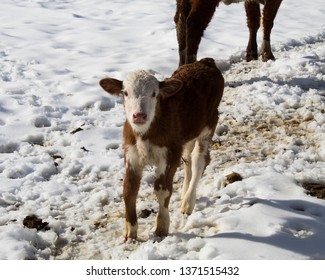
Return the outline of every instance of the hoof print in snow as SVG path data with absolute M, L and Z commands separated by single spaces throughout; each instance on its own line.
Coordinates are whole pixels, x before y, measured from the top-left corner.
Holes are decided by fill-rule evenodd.
M 304 204 L 300 203 L 302 204 L 295 203 L 297 204 L 294 204 L 290 205 L 290 208 L 296 211 L 301 212 L 302 212 L 306 211 Z
M 44 136 L 40 134 L 36 135 L 30 135 L 25 138 L 24 142 L 27 142 L 32 145 L 44 146 L 44 141 L 45 143 Z
M 243 179 L 241 175 L 235 172 L 231 172 L 233 173 L 227 175 L 226 178 L 225 186 L 226 185 L 228 185 L 238 181 L 242 181 Z
M 26 216 L 23 221 L 23 225 L 28 228 L 32 229 L 33 228 L 37 229 L 37 231 L 43 230 L 46 231 L 50 229 L 48 225 L 48 222 L 44 222 L 35 215 L 29 215 L 31 216 Z
M 117 150 L 119 147 L 120 146 L 119 143 L 111 143 L 106 146 L 106 150 Z
M 42 117 L 38 117 L 34 120 L 34 124 L 36 128 L 51 127 L 51 123 L 50 120 L 45 117 L 41 116 Z
M 8 143 L 6 144 L 1 144 L 0 147 L 0 154 L 8 154 L 13 153 L 19 150 L 19 144 L 15 143 Z
M 106 228 L 108 222 L 103 220 L 104 221 L 95 221 L 94 224 L 96 230 L 102 228 Z

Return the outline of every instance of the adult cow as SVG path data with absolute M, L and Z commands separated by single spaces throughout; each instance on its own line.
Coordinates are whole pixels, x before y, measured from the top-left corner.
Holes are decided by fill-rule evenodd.
M 261 50 L 262 61 L 274 60 L 275 58 L 271 50 L 270 35 L 276 15 L 282 0 L 177 0 L 177 6 L 174 20 L 176 24 L 179 49 L 179 65 L 187 64 L 196 61 L 199 45 L 204 32 L 212 18 L 216 8 L 221 1 L 228 5 L 233 3 L 244 2 L 247 19 L 247 25 L 249 29 L 249 39 L 246 52 L 246 60 L 249 61 L 258 59 L 257 41 L 256 38 L 257 32 L 260 26 L 260 22 L 262 22 L 263 32 L 263 36 Z M 262 19 L 261 18 L 260 4 L 264 4 Z

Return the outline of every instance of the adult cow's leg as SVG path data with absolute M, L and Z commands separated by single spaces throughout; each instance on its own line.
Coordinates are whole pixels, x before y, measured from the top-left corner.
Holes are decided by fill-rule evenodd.
M 250 1 L 245 1 L 245 8 L 247 19 L 247 25 L 249 29 L 249 39 L 246 51 L 246 61 L 257 60 L 258 58 L 258 49 L 256 37 L 257 36 L 257 32 L 260 26 L 260 19 L 261 15 L 260 11 L 260 7 L 258 3 Z
M 176 5 L 176 12 L 174 18 L 174 19 L 176 26 L 176 31 L 178 43 L 179 53 L 179 64 L 180 66 L 184 64 L 185 64 L 186 56 L 186 20 L 191 8 L 190 0 L 177 0 Z
M 197 54 L 200 42 L 206 28 L 211 20 L 216 8 L 221 0 L 193 0 L 192 3 L 191 9 L 186 21 L 186 54 L 185 63 L 187 64 L 195 62 L 197 58 Z
M 137 239 L 137 230 L 138 226 L 137 222 L 136 203 L 137 198 L 140 185 L 141 175 L 142 171 L 137 173 L 131 166 L 127 166 L 126 173 L 124 180 L 123 191 L 123 197 L 125 205 L 125 240 L 129 239 L 129 238 L 133 239 Z
M 170 218 L 169 215 L 169 210 L 168 208 L 173 189 L 173 179 L 177 168 L 177 164 L 169 162 L 164 173 L 159 176 L 156 180 L 154 185 L 154 189 L 159 205 L 158 213 L 156 220 L 156 228 L 155 232 L 156 236 L 167 236 L 169 231 Z
M 275 58 L 271 50 L 270 36 L 273 26 L 275 17 L 282 1 L 283 0 L 267 0 L 264 7 L 263 12 L 262 25 L 263 23 L 263 38 L 261 50 L 262 60 L 265 61 L 272 59 L 270 60 L 275 60 Z

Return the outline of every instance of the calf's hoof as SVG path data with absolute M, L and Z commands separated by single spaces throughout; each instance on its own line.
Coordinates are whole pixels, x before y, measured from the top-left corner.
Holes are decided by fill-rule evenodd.
M 134 235 L 130 236 L 125 234 L 124 237 L 124 242 L 132 241 L 136 241 L 137 239 L 137 235 Z
M 133 225 L 130 225 L 132 224 L 126 221 L 125 223 L 125 227 L 124 240 L 126 241 L 131 239 L 132 240 L 136 240 L 137 238 L 137 232 L 138 226 L 137 224 Z
M 181 212 L 182 214 L 186 214 L 188 215 L 192 214 L 193 210 L 194 210 L 195 204 L 196 199 L 195 198 L 193 199 L 183 199 L 183 201 L 181 205 Z

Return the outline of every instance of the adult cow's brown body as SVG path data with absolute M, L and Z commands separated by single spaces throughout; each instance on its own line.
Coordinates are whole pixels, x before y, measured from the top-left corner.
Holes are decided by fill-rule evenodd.
M 109 93 L 123 96 L 126 118 L 123 135 L 126 170 L 123 193 L 125 205 L 125 238 L 137 239 L 137 223 L 136 202 L 143 170 L 146 165 L 156 165 L 156 179 L 154 185 L 154 190 L 158 200 L 159 208 L 157 216 L 156 236 L 167 236 L 169 228 L 169 216 L 168 205 L 172 194 L 174 174 L 181 161 L 182 153 L 185 161 L 185 177 L 183 186 L 181 212 L 191 214 L 195 205 L 197 184 L 209 160 L 208 146 L 215 129 L 218 119 L 218 106 L 222 97 L 224 86 L 224 80 L 221 73 L 217 68 L 212 58 L 207 58 L 194 63 L 180 67 L 170 78 L 160 82 L 148 72 L 142 71 L 133 72 L 126 77 L 123 82 L 112 78 L 101 79 L 100 85 Z
M 177 27 L 177 36 L 179 47 L 179 64 L 181 65 L 194 62 L 196 59 L 199 46 L 201 39 L 206 28 L 211 20 L 216 8 L 221 1 L 228 5 L 228 4 L 240 2 L 245 2 L 245 7 L 247 18 L 247 25 L 249 29 L 249 39 L 246 52 L 246 60 L 249 61 L 258 59 L 257 43 L 256 38 L 257 32 L 260 26 L 261 17 L 260 4 L 264 4 L 262 18 L 263 36 L 261 50 L 262 61 L 266 61 L 270 59 L 275 60 L 271 50 L 270 35 L 273 27 L 273 23 L 282 0 L 177 0 L 177 7 L 174 19 Z M 229 29 L 227 32 L 231 32 Z

